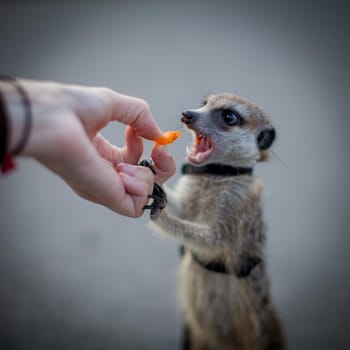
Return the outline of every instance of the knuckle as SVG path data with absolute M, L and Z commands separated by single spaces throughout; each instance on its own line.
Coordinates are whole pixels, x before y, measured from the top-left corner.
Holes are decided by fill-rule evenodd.
M 98 87 L 97 89 L 100 94 L 103 95 L 110 97 L 112 97 L 115 93 L 111 88 L 105 87 Z
M 99 95 L 101 99 L 109 104 L 113 104 L 114 102 L 115 95 L 115 91 L 107 87 L 97 87 L 96 90 L 98 97 Z
M 91 87 L 88 87 L 86 88 L 93 92 L 103 95 L 104 94 L 110 94 L 111 90 L 110 88 L 103 86 L 95 86 Z
M 138 104 L 139 102 L 140 109 L 142 113 L 150 113 L 151 111 L 151 110 L 150 106 L 148 102 L 142 99 L 138 99 Z

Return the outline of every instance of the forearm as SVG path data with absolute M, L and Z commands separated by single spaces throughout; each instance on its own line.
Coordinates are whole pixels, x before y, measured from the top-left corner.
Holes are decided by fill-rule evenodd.
M 165 184 L 164 183 L 163 188 L 166 193 L 167 199 L 167 209 L 170 214 L 178 216 L 180 213 L 179 203 L 178 202 L 175 191 Z
M 216 247 L 224 245 L 224 240 L 218 233 L 214 232 L 210 227 L 205 224 L 184 220 L 170 214 L 169 214 L 166 209 L 160 212 L 159 216 L 152 218 L 152 223 L 159 228 L 161 232 L 165 233 L 177 239 L 188 246 L 197 249 L 209 250 L 210 251 Z

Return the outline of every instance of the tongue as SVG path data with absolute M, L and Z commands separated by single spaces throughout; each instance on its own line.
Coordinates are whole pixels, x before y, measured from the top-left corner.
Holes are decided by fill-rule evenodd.
M 199 137 L 197 136 L 194 149 L 193 150 L 190 155 L 190 159 L 196 163 L 200 163 L 211 153 L 212 149 L 212 145 L 209 139 L 205 137 Z
M 199 141 L 199 143 L 197 143 L 197 152 L 205 152 L 211 148 L 211 145 L 209 139 L 205 137 L 201 137 Z

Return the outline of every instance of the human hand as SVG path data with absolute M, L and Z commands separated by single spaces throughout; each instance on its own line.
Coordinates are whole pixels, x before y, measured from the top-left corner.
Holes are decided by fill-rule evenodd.
M 103 205 L 120 214 L 132 217 L 139 217 L 143 212 L 143 206 L 148 202 L 148 194 L 152 193 L 154 181 L 163 182 L 175 172 L 175 163 L 164 147 L 157 146 L 152 149 L 152 157 L 157 168 L 156 180 L 149 169 L 136 165 L 143 151 L 143 138 L 152 140 L 161 136 L 161 132 L 154 120 L 148 104 L 140 99 L 120 94 L 105 88 L 95 88 L 44 82 L 21 80 L 21 84 L 28 93 L 31 103 L 33 118 L 32 130 L 27 144 L 23 150 L 22 154 L 36 159 L 61 177 L 81 197 Z M 111 121 L 117 121 L 127 125 L 125 135 L 125 145 L 122 149 L 110 143 L 98 132 Z M 16 130 L 20 130 L 21 114 L 14 95 L 7 93 L 6 97 L 10 107 L 10 121 L 13 134 L 10 138 L 9 152 L 16 142 Z

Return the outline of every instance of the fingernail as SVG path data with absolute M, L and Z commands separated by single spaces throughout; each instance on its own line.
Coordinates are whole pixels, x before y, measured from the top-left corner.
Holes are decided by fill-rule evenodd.
M 160 145 L 158 146 L 161 151 L 165 154 L 169 156 L 170 154 L 168 149 L 166 145 Z

